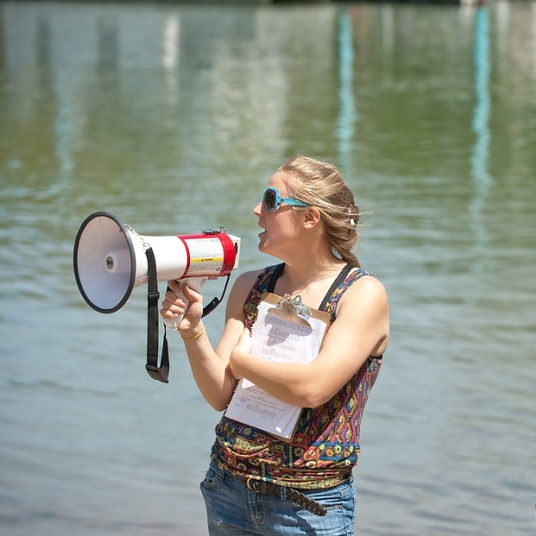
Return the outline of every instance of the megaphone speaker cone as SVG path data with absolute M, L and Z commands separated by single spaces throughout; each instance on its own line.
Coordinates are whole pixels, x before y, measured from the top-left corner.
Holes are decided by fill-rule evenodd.
M 121 308 L 127 301 L 135 284 L 136 276 L 136 257 L 134 247 L 129 233 L 124 225 L 118 218 L 107 212 L 96 212 L 87 217 L 80 227 L 75 241 L 73 262 L 76 281 L 81 294 L 87 303 L 94 309 L 102 313 L 112 313 Z

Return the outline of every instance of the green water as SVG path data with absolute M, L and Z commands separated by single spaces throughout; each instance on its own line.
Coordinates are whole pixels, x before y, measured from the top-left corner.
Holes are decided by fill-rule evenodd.
M 146 317 L 144 288 L 135 289 L 127 305 L 114 315 L 98 315 L 80 297 L 73 275 L 72 249 L 80 223 L 94 211 L 107 210 L 142 234 L 162 236 L 193 233 L 222 225 L 243 240 L 238 272 L 273 262 L 257 252 L 257 222 L 252 210 L 274 169 L 291 154 L 303 153 L 338 163 L 352 186 L 363 214 L 359 255 L 362 265 L 386 283 L 391 299 L 392 341 L 363 420 L 361 461 L 355 472 L 358 500 L 357 533 L 386 536 L 521 535 L 535 530 L 536 338 L 536 213 L 536 3 L 499 1 L 480 7 L 346 3 L 278 6 L 206 6 L 140 3 L 1 2 L 0 7 L 0 188 L 0 525 L 5 535 L 205 535 L 204 509 L 198 486 L 206 466 L 217 418 L 197 393 L 180 343 L 172 336 L 170 385 L 155 383 L 144 371 Z M 222 323 L 222 307 L 206 318 L 210 337 L 216 342 Z M 222 282 L 208 282 L 207 299 L 221 292 Z

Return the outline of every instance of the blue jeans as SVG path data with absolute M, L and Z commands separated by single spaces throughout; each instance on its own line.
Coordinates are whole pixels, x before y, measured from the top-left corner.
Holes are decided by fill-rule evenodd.
M 318 516 L 287 500 L 285 490 L 281 488 L 281 498 L 257 493 L 235 479 L 228 473 L 220 469 L 212 462 L 200 487 L 205 501 L 210 536 L 305 536 L 354 536 L 356 492 L 353 483 L 353 477 L 335 487 L 325 490 L 298 490 L 328 508 L 328 513 L 324 516 Z

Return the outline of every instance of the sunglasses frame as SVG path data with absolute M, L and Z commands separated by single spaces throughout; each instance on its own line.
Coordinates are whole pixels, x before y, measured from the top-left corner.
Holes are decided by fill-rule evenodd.
M 274 212 L 278 210 L 282 203 L 293 206 L 304 207 L 309 207 L 310 205 L 302 201 L 290 198 L 285 198 L 281 196 L 277 188 L 273 187 L 268 187 L 263 191 L 262 202 L 263 208 L 268 212 Z M 273 192 L 275 195 L 275 203 L 273 208 L 269 208 L 266 203 L 266 196 L 268 192 Z

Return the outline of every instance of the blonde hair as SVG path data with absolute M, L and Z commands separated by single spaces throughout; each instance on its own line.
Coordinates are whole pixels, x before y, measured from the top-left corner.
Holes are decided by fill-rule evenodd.
M 347 262 L 359 267 L 359 261 L 352 251 L 359 239 L 357 228 L 360 214 L 354 200 L 354 196 L 339 170 L 333 165 L 304 156 L 299 155 L 289 159 L 280 166 L 278 171 L 283 172 L 289 176 L 288 190 L 291 197 L 302 201 L 317 208 L 320 212 L 326 236 L 335 254 Z

